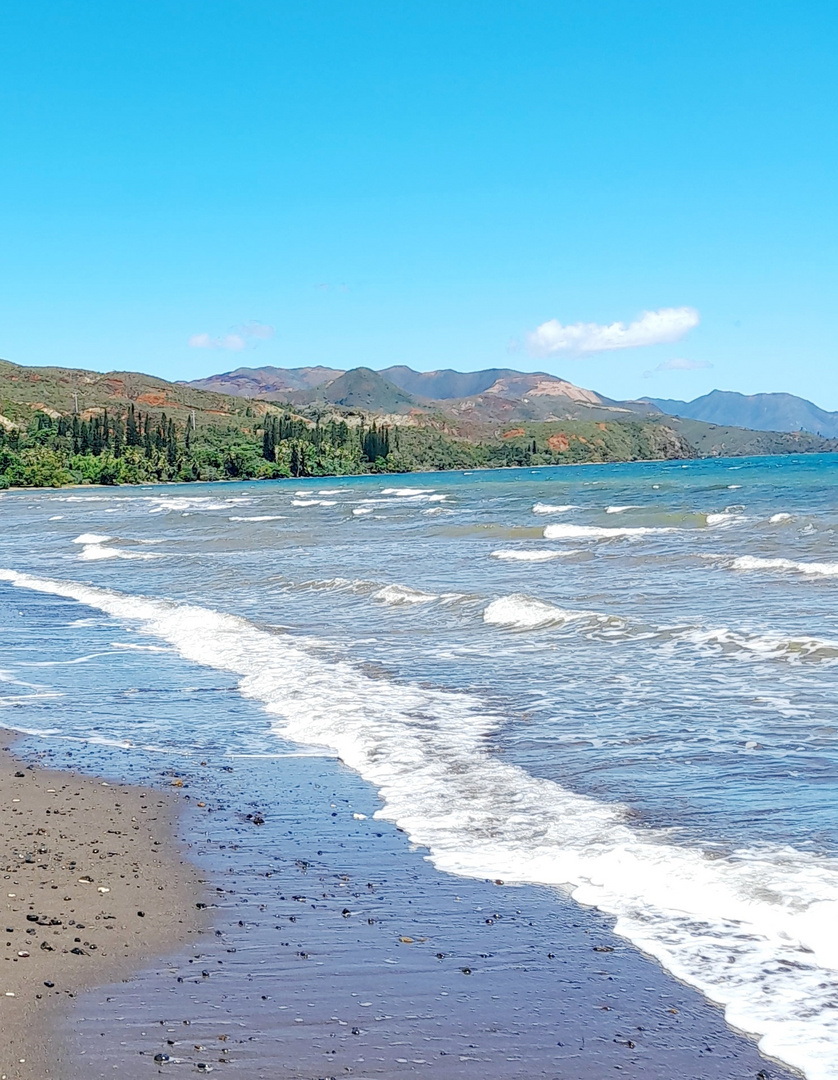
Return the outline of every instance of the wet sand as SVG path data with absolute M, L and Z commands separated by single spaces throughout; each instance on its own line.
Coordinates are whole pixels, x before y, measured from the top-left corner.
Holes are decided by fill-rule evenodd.
M 374 792 L 339 762 L 326 758 L 232 759 L 219 752 L 204 765 L 183 762 L 181 795 L 196 809 L 180 822 L 209 883 L 209 911 L 214 932 L 121 983 L 99 987 L 78 998 L 62 1029 L 67 1055 L 62 1080 L 219 1072 L 252 1080 L 309 1080 L 345 1076 L 391 1080 L 420 1076 L 435 1080 L 599 1080 L 616 1074 L 653 1080 L 791 1079 L 791 1072 L 762 1058 L 753 1042 L 727 1028 L 721 1013 L 613 934 L 609 920 L 548 890 L 457 878 L 437 872 L 397 829 L 372 817 L 379 805 Z M 168 787 L 172 778 L 171 763 L 161 756 L 30 739 L 29 749 L 58 763 Z
M 68 1073 L 65 1044 L 49 1035 L 64 1016 L 72 1012 L 79 991 L 127 976 L 135 968 L 184 943 L 190 934 L 200 932 L 202 917 L 196 906 L 203 894 L 196 867 L 185 861 L 173 839 L 177 808 L 168 794 L 25 765 L 10 750 L 11 739 L 0 731 L 0 911 L 3 951 L 0 985 L 0 1075 L 5 1080 L 64 1080 Z

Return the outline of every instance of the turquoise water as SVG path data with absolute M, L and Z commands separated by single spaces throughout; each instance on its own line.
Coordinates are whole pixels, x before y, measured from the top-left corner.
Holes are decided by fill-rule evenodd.
M 129 489 L 83 489 L 1 495 L 0 594 L 5 623 L 0 721 L 14 727 L 193 754 L 210 747 L 235 753 L 326 752 L 337 754 L 382 794 L 385 816 L 401 825 L 441 869 L 458 874 L 551 885 L 614 916 L 618 931 L 725 1008 L 731 1023 L 762 1038 L 763 1049 L 819 1078 L 838 1076 L 838 999 L 836 771 L 838 676 L 838 459 L 798 457 Z M 173 692 L 167 664 L 193 664 L 195 685 Z M 116 703 L 104 693 L 117 667 L 126 690 Z M 255 728 L 246 699 L 259 703 L 267 722 Z

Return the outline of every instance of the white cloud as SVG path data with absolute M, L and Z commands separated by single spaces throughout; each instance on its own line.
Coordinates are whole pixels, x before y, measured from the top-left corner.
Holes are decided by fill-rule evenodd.
M 579 323 L 564 325 L 555 319 L 543 323 L 527 336 L 529 348 L 535 355 L 548 355 L 557 353 L 584 354 L 661 344 L 677 340 L 699 323 L 699 314 L 692 306 L 645 311 L 633 322 L 627 325 L 621 322 L 609 324 Z
M 230 351 L 241 351 L 250 346 L 255 347 L 259 342 L 271 339 L 275 334 L 275 327 L 252 321 L 241 326 L 233 328 L 229 333 L 219 337 L 214 337 L 205 332 L 192 335 L 187 341 L 190 348 L 220 349 Z

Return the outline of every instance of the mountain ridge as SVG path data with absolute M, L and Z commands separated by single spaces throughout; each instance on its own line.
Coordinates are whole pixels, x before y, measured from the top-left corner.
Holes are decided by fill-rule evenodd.
M 809 400 L 787 393 L 762 393 L 747 395 L 731 391 L 714 390 L 689 402 L 676 399 L 643 398 L 668 414 L 719 425 L 730 425 L 756 431 L 808 432 L 827 438 L 838 438 L 838 413 L 821 409 Z

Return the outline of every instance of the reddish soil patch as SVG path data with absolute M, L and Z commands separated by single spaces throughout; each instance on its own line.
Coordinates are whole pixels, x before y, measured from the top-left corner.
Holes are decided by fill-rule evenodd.
M 569 438 L 563 433 L 558 433 L 551 436 L 547 439 L 547 445 L 550 450 L 556 452 L 563 452 L 569 449 Z
M 516 428 L 508 431 L 504 433 L 502 437 L 505 439 L 508 439 L 525 435 L 525 428 Z
M 137 396 L 136 401 L 154 407 L 159 407 L 167 404 L 167 398 L 165 392 L 148 392 Z

